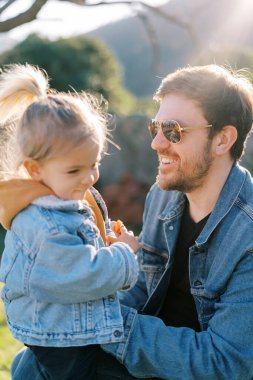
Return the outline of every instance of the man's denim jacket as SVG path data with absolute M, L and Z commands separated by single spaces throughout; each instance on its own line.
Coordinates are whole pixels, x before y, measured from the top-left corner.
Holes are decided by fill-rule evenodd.
M 189 251 L 189 271 L 191 291 L 194 298 L 202 331 L 198 333 L 189 328 L 166 327 L 160 319 L 155 317 L 161 306 L 169 283 L 175 247 L 185 202 L 184 194 L 174 191 L 162 191 L 155 184 L 146 199 L 142 237 L 143 247 L 139 256 L 141 272 L 136 286 L 122 296 L 122 308 L 125 326 L 125 340 L 118 344 L 103 345 L 103 348 L 117 357 L 133 375 L 140 378 L 151 377 L 172 380 L 248 380 L 253 379 L 253 183 L 250 174 L 242 168 L 236 165 L 232 169 L 220 195 L 216 205 L 204 228 Z
M 111 342 L 117 342 L 123 339 L 123 320 L 118 299 L 117 290 L 127 289 L 133 286 L 137 280 L 138 270 L 137 260 L 129 246 L 123 243 L 118 243 L 105 247 L 95 224 L 90 208 L 79 201 L 64 201 L 53 196 L 46 196 L 37 199 L 28 207 L 19 213 L 13 221 L 11 231 L 7 232 L 4 251 L 0 269 L 0 281 L 6 282 L 1 295 L 5 305 L 8 325 L 14 337 L 29 345 L 62 347 Z M 109 234 L 109 223 L 107 218 L 106 225 Z M 103 199 L 98 199 L 101 205 Z

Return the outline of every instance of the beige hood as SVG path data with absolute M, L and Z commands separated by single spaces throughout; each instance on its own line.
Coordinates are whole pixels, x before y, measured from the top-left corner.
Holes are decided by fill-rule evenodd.
M 12 220 L 20 211 L 26 207 L 35 199 L 41 196 L 53 194 L 51 189 L 36 181 L 28 179 L 10 179 L 12 180 L 0 181 L 0 222 L 5 229 L 10 229 Z

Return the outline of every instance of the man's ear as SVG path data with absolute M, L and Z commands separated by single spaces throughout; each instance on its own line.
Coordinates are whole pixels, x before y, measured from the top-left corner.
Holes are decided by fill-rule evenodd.
M 23 165 L 32 179 L 39 181 L 41 180 L 41 167 L 38 161 L 34 160 L 35 159 L 26 158 L 23 163 Z
M 226 125 L 228 126 L 223 127 L 223 129 L 215 135 L 214 139 L 216 140 L 215 143 L 215 150 L 216 154 L 220 156 L 225 154 L 230 151 L 231 148 L 237 139 L 238 133 L 237 134 L 237 130 L 234 126 L 230 125 Z

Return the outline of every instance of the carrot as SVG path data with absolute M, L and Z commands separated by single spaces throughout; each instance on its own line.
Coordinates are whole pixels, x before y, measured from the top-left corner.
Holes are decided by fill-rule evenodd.
M 115 222 L 114 231 L 116 234 L 120 234 L 121 232 L 121 228 L 124 226 L 122 221 L 120 220 L 118 220 Z

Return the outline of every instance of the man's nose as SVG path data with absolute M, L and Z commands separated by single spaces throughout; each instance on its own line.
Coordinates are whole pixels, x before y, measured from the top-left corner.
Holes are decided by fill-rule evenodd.
M 169 145 L 170 147 L 171 142 L 167 139 L 166 138 L 163 133 L 161 128 L 158 128 L 157 134 L 156 135 L 152 141 L 151 144 L 151 148 L 155 150 L 158 150 L 164 148 L 168 148 Z

